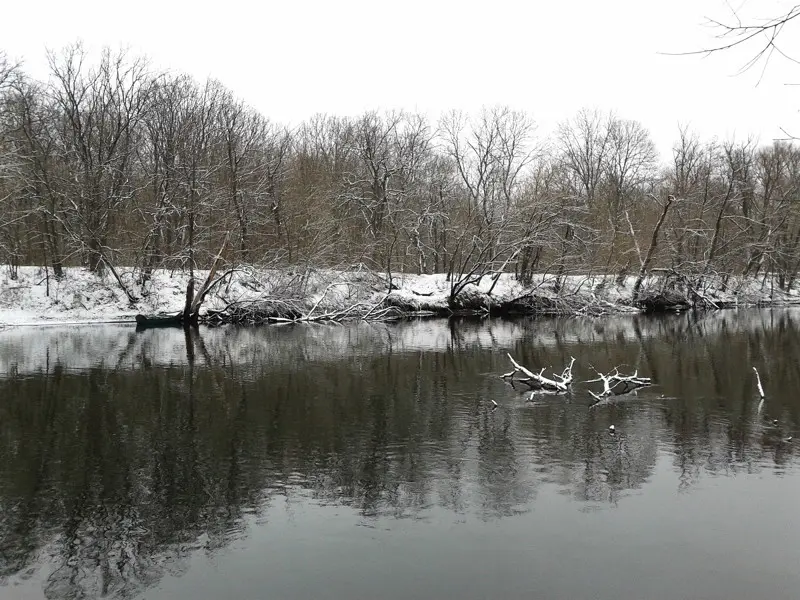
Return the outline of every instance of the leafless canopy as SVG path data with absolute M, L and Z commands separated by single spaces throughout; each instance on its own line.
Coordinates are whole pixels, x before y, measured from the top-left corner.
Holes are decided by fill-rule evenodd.
M 522 285 L 546 286 L 555 296 L 550 310 L 569 303 L 582 287 L 593 293 L 632 277 L 647 299 L 653 273 L 663 273 L 664 286 L 679 281 L 696 297 L 710 298 L 707 286 L 734 287 L 748 277 L 791 291 L 800 270 L 800 147 L 782 142 L 761 148 L 753 141 L 704 142 L 685 128 L 678 133 L 671 164 L 661 164 L 646 124 L 588 107 L 560 124 L 551 138 L 538 133 L 534 115 L 497 105 L 469 114 L 449 111 L 436 123 L 424 115 L 401 111 L 370 111 L 351 117 L 316 115 L 292 130 L 267 118 L 216 80 L 200 81 L 178 73 L 161 73 L 144 58 L 109 50 L 95 56 L 77 44 L 49 54 L 50 77 L 37 82 L 0 53 L 0 265 L 46 265 L 57 279 L 68 275 L 65 267 L 81 266 L 116 277 L 121 271 L 129 297 L 141 296 L 156 269 L 207 269 L 219 257 L 221 273 L 248 264 L 301 274 L 317 268 L 366 269 L 380 273 L 391 290 L 393 273 L 446 273 L 452 308 L 485 308 L 474 287 L 487 283 L 490 296 L 504 273 L 513 274 Z M 794 9 L 781 22 L 784 27 L 798 12 Z M 534 301 L 522 294 L 520 305 Z

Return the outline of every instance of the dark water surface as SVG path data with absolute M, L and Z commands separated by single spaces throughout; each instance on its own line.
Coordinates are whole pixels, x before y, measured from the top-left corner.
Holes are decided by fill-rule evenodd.
M 17 329 L 0 332 L 0 598 L 343 599 L 528 598 L 557 599 L 800 599 L 800 311 L 772 310 L 645 318 L 403 323 L 203 330 L 188 342 L 181 330 L 153 330 L 138 334 L 124 326 Z M 544 396 L 533 401 L 497 377 L 510 369 L 506 351 L 530 368 L 562 367 L 575 356 L 577 384 L 569 397 Z M 591 409 L 592 365 L 603 372 L 619 365 L 654 378 L 658 385 Z M 752 366 L 760 371 L 768 395 L 760 412 Z

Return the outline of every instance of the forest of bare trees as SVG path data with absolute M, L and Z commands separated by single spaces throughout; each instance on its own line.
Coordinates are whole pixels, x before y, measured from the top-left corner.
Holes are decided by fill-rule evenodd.
M 775 275 L 783 289 L 793 286 L 800 263 L 800 148 L 786 141 L 760 145 L 753 140 L 701 140 L 688 129 L 679 130 L 667 165 L 659 155 L 644 124 L 588 108 L 562 123 L 552 137 L 539 136 L 532 116 L 503 107 L 487 107 L 478 114 L 446 113 L 435 123 L 423 115 L 406 112 L 369 112 L 356 117 L 317 115 L 290 129 L 260 114 L 217 81 L 198 82 L 186 75 L 159 72 L 146 59 L 108 50 L 95 57 L 77 45 L 49 55 L 50 77 L 38 82 L 0 53 L 0 260 L 13 273 L 18 265 L 48 266 L 60 278 L 65 266 L 81 266 L 118 277 L 116 267 L 134 268 L 142 282 L 158 268 L 183 269 L 207 268 L 220 250 L 226 263 L 293 268 L 363 265 L 375 270 L 450 274 L 455 287 L 490 271 L 514 272 L 522 282 L 543 271 L 559 278 L 573 273 L 640 275 L 657 266 L 690 278 Z

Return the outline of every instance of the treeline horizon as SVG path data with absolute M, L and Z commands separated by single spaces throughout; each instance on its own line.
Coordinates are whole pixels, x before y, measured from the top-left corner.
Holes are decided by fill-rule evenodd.
M 32 78 L 0 52 L 0 264 L 48 266 L 58 278 L 66 266 L 82 266 L 99 273 L 117 266 L 134 267 L 145 282 L 154 269 L 207 269 L 218 253 L 226 263 L 288 268 L 365 266 L 382 271 L 449 274 L 463 281 L 486 272 L 513 271 L 524 283 L 542 271 L 560 278 L 574 273 L 620 275 L 664 268 L 698 284 L 708 277 L 777 275 L 780 287 L 791 288 L 800 262 L 800 149 L 789 141 L 759 146 L 754 140 L 702 140 L 687 128 L 678 128 L 670 160 L 662 163 L 646 126 L 613 113 L 585 108 L 559 125 L 555 134 L 541 138 L 531 115 L 501 106 L 487 107 L 473 115 L 451 110 L 434 122 L 424 115 L 403 111 L 370 111 L 354 118 L 319 114 L 290 129 L 257 112 L 216 79 L 200 82 L 187 75 L 159 72 L 144 58 L 108 49 L 93 57 L 78 44 L 48 55 L 50 76 L 46 83 Z

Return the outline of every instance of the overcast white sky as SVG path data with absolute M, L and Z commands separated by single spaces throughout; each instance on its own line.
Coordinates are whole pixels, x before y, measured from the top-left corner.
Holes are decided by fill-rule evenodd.
M 730 21 L 731 5 L 743 14 L 767 16 L 789 9 L 792 0 L 543 0 L 474 2 L 442 0 L 383 2 L 376 0 L 217 2 L 173 0 L 126 2 L 78 0 L 5 3 L 1 11 L 0 48 L 23 60 L 30 75 L 46 79 L 45 48 L 56 49 L 80 39 L 90 48 L 127 46 L 150 57 L 155 67 L 190 73 L 199 79 L 212 75 L 271 119 L 293 125 L 318 112 L 353 116 L 368 109 L 403 108 L 437 115 L 453 107 L 474 111 L 482 105 L 504 104 L 531 113 L 543 134 L 582 107 L 613 109 L 622 117 L 640 120 L 649 130 L 665 158 L 676 136 L 679 123 L 688 123 L 706 137 L 742 137 L 756 133 L 764 143 L 782 135 L 780 127 L 800 133 L 800 86 L 785 85 L 800 82 L 800 66 L 776 57 L 758 86 L 759 70 L 736 76 L 750 54 L 746 50 L 707 58 L 666 56 L 658 53 L 694 50 L 714 44 L 715 31 L 703 25 L 706 16 Z M 800 22 L 785 33 L 782 43 L 800 59 Z

